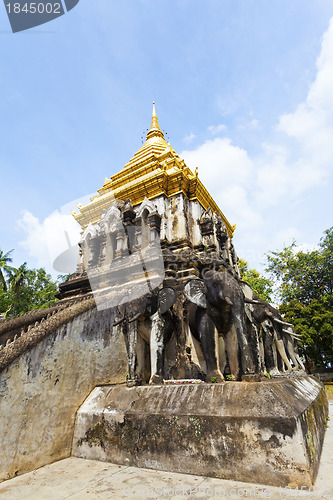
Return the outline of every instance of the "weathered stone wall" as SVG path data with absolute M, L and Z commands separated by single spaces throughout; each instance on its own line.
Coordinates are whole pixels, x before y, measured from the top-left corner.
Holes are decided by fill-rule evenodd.
M 78 411 L 73 441 L 73 456 L 108 461 L 114 463 L 249 482 L 279 486 L 310 486 L 314 483 L 318 469 L 328 412 L 327 400 L 323 386 L 313 377 L 304 376 L 297 378 L 283 378 L 262 382 L 229 382 L 221 384 L 200 384 L 196 385 L 124 387 L 97 387 Z
M 15 360 L 0 373 L 0 480 L 6 479 L 60 459 L 70 456 L 76 411 L 96 385 L 124 383 L 127 371 L 126 350 L 122 334 L 116 328 L 112 330 L 109 310 L 99 312 L 94 308 L 63 325 Z

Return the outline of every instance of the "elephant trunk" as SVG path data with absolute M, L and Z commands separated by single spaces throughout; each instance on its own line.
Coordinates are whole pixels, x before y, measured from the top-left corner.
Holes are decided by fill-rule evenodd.
M 221 291 L 223 290 L 220 290 L 218 295 L 220 300 L 223 302 L 226 302 L 229 306 L 233 306 L 234 305 L 232 301 L 228 296 L 224 296 L 223 292 Z

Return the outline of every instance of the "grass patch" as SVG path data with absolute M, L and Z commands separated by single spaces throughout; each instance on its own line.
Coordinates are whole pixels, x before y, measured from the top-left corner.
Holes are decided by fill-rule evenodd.
M 324 384 L 327 396 L 329 399 L 333 399 L 333 383 L 326 383 Z

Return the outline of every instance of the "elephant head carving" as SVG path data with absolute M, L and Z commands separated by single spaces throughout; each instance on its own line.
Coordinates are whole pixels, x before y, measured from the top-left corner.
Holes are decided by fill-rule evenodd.
M 146 348 L 149 344 L 150 364 L 150 383 L 162 383 L 163 379 L 164 361 L 165 347 L 172 335 L 173 329 L 173 319 L 170 310 L 176 299 L 177 295 L 175 290 L 169 287 L 163 287 L 163 288 L 124 304 L 119 305 L 117 308 L 114 322 L 114 326 L 121 325 L 122 330 L 124 335 L 128 358 L 128 380 L 127 385 L 138 385 L 144 379 Z
M 297 351 L 296 341 L 300 337 L 295 333 L 292 325 L 284 321 L 278 310 L 265 301 L 254 295 L 252 300 L 248 300 L 247 313 L 251 326 L 259 331 L 261 362 L 263 369 L 272 375 L 278 375 L 286 369 L 288 372 L 299 369 L 304 370 L 304 366 L 296 351 Z
M 207 368 L 207 379 L 213 374 L 218 380 L 223 378 L 218 366 L 216 354 L 217 349 L 215 337 L 215 328 L 219 335 L 223 336 L 232 377 L 237 380 L 241 374 L 253 374 L 259 372 L 259 348 L 258 339 L 249 339 L 245 325 L 245 306 L 244 295 L 239 280 L 226 271 L 219 271 L 211 270 L 204 273 L 204 280 L 193 279 L 186 283 L 184 290 L 184 294 L 190 304 L 189 309 L 189 319 L 191 334 L 200 341 Z

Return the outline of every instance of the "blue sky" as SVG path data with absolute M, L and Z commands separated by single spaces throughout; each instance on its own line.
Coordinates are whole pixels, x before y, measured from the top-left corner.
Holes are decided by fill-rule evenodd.
M 141 145 L 141 138 L 150 124 L 152 101 L 155 100 L 161 128 L 165 130 L 173 147 L 193 170 L 198 165 L 200 177 L 232 224 L 236 224 L 235 243 L 239 256 L 248 260 L 251 266 L 260 267 L 266 251 L 280 249 L 294 238 L 308 249 L 317 244 L 324 230 L 332 226 L 333 108 L 333 3 L 327 0 L 308 1 L 264 0 L 107 0 L 82 0 L 70 13 L 40 27 L 16 34 L 11 33 L 4 6 L 0 5 L 0 167 L 1 171 L 0 226 L 0 248 L 5 251 L 14 248 L 14 262 L 17 266 L 26 260 L 30 267 L 44 266 L 51 271 L 42 224 L 55 210 L 101 187 L 105 178 L 119 171 Z

